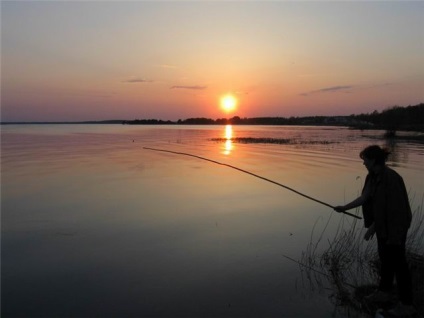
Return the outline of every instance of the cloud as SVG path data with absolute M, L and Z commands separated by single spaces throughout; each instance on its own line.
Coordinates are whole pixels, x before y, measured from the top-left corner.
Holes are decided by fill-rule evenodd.
M 335 87 L 324 88 L 319 90 L 319 92 L 333 92 L 337 91 L 344 90 L 352 88 L 352 86 L 333 86 Z
M 383 82 L 385 83 L 380 83 L 366 86 L 365 88 L 369 89 L 382 87 L 386 87 L 394 85 L 399 84 L 399 82 Z
M 361 90 L 375 89 L 382 88 L 391 89 L 392 86 L 395 85 L 399 84 L 399 82 L 382 82 L 380 83 L 363 84 L 353 85 L 344 85 L 334 86 L 306 92 L 299 94 L 301 96 L 305 96 L 305 97 L 317 94 L 324 93 L 342 92 L 349 93 L 355 92 Z
M 249 90 L 237 90 L 239 91 L 234 91 L 234 95 L 235 94 L 239 96 L 242 95 L 248 95 L 252 92 Z
M 330 93 L 335 92 L 346 91 L 351 89 L 355 87 L 351 85 L 343 85 L 345 86 L 339 85 L 341 86 L 334 86 L 320 89 L 303 93 L 299 94 L 302 96 L 308 96 L 316 94 L 325 93 Z
M 157 65 L 162 68 L 173 69 L 177 68 L 177 66 L 168 64 L 159 64 L 161 65 Z
M 131 79 L 123 81 L 125 83 L 151 83 L 155 81 L 141 78 L 134 78 L 132 79 Z
M 207 88 L 207 86 L 203 86 L 195 85 L 193 86 L 172 86 L 171 89 L 180 89 L 197 90 L 203 90 Z
M 85 89 L 79 90 L 81 89 L 75 90 L 72 89 L 68 90 L 64 90 L 59 92 L 51 93 L 57 96 L 68 96 L 75 97 L 80 98 L 78 97 L 87 98 L 111 98 L 117 95 L 115 92 L 106 92 L 99 90 L 91 90 Z M 31 90 L 27 92 L 31 93 Z

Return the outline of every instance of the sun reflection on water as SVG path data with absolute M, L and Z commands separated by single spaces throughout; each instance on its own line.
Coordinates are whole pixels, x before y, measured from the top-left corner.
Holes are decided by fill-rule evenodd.
M 233 149 L 233 145 L 232 141 L 233 133 L 232 125 L 226 125 L 225 128 L 225 140 L 226 138 L 225 144 L 225 148 L 223 153 L 226 155 L 229 155 Z

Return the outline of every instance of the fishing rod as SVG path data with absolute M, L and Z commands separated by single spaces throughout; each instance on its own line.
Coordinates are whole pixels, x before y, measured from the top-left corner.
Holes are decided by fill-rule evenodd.
M 302 193 L 292 188 L 280 183 L 245 170 L 229 164 L 224 163 L 203 157 L 183 152 L 179 152 L 162 149 L 147 147 L 143 147 L 143 149 L 180 155 L 188 156 L 203 160 L 234 169 L 247 174 L 251 175 L 255 177 L 282 187 L 299 195 L 308 199 L 316 202 L 331 208 L 334 209 L 335 207 L 329 204 L 317 199 Z M 354 214 L 344 211 L 340 212 L 358 219 L 362 219 L 362 218 Z

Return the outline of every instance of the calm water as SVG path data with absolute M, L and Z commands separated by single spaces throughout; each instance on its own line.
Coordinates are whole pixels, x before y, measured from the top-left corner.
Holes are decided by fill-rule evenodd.
M 1 190 L 2 252 L 1 265 L 2 317 L 329 317 L 335 310 L 325 291 L 311 292 L 304 284 L 298 265 L 285 258 L 283 254 L 298 259 L 310 240 L 314 226 L 319 234 L 331 216 L 325 235 L 332 236 L 341 218 L 349 226 L 352 218 L 335 213 L 330 209 L 271 184 L 229 168 L 193 158 L 144 150 L 145 146 L 190 153 L 233 165 L 287 185 L 332 205 L 337 205 L 352 200 L 360 191 L 366 172 L 357 154 L 365 146 L 373 143 L 389 146 L 394 154 L 389 164 L 401 173 L 414 199 L 413 209 L 419 205 L 423 196 L 424 146 L 413 142 L 384 143 L 378 131 L 354 131 L 337 127 L 163 126 L 79 125 L 20 125 L 1 127 Z M 209 139 L 230 137 L 289 138 L 296 143 L 288 145 L 216 142 Z

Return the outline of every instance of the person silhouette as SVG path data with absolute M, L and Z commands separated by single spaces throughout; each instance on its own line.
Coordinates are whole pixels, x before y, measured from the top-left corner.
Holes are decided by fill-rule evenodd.
M 411 276 L 407 262 L 405 248 L 407 233 L 411 223 L 412 215 L 407 192 L 403 179 L 398 173 L 386 165 L 387 158 L 390 152 L 377 145 L 371 145 L 361 151 L 360 156 L 368 172 L 362 192 L 360 196 L 348 204 L 334 207 L 334 211 L 341 212 L 361 206 L 363 214 L 366 231 L 364 239 L 369 241 L 375 234 L 377 238 L 378 254 L 381 262 L 379 286 L 377 290 L 364 298 L 370 302 L 387 302 L 393 299 L 390 292 L 393 286 L 394 277 L 396 279 L 399 297 L 399 303 L 393 308 L 388 311 L 391 316 L 400 317 L 412 315 L 416 312 L 412 302 L 412 285 Z

